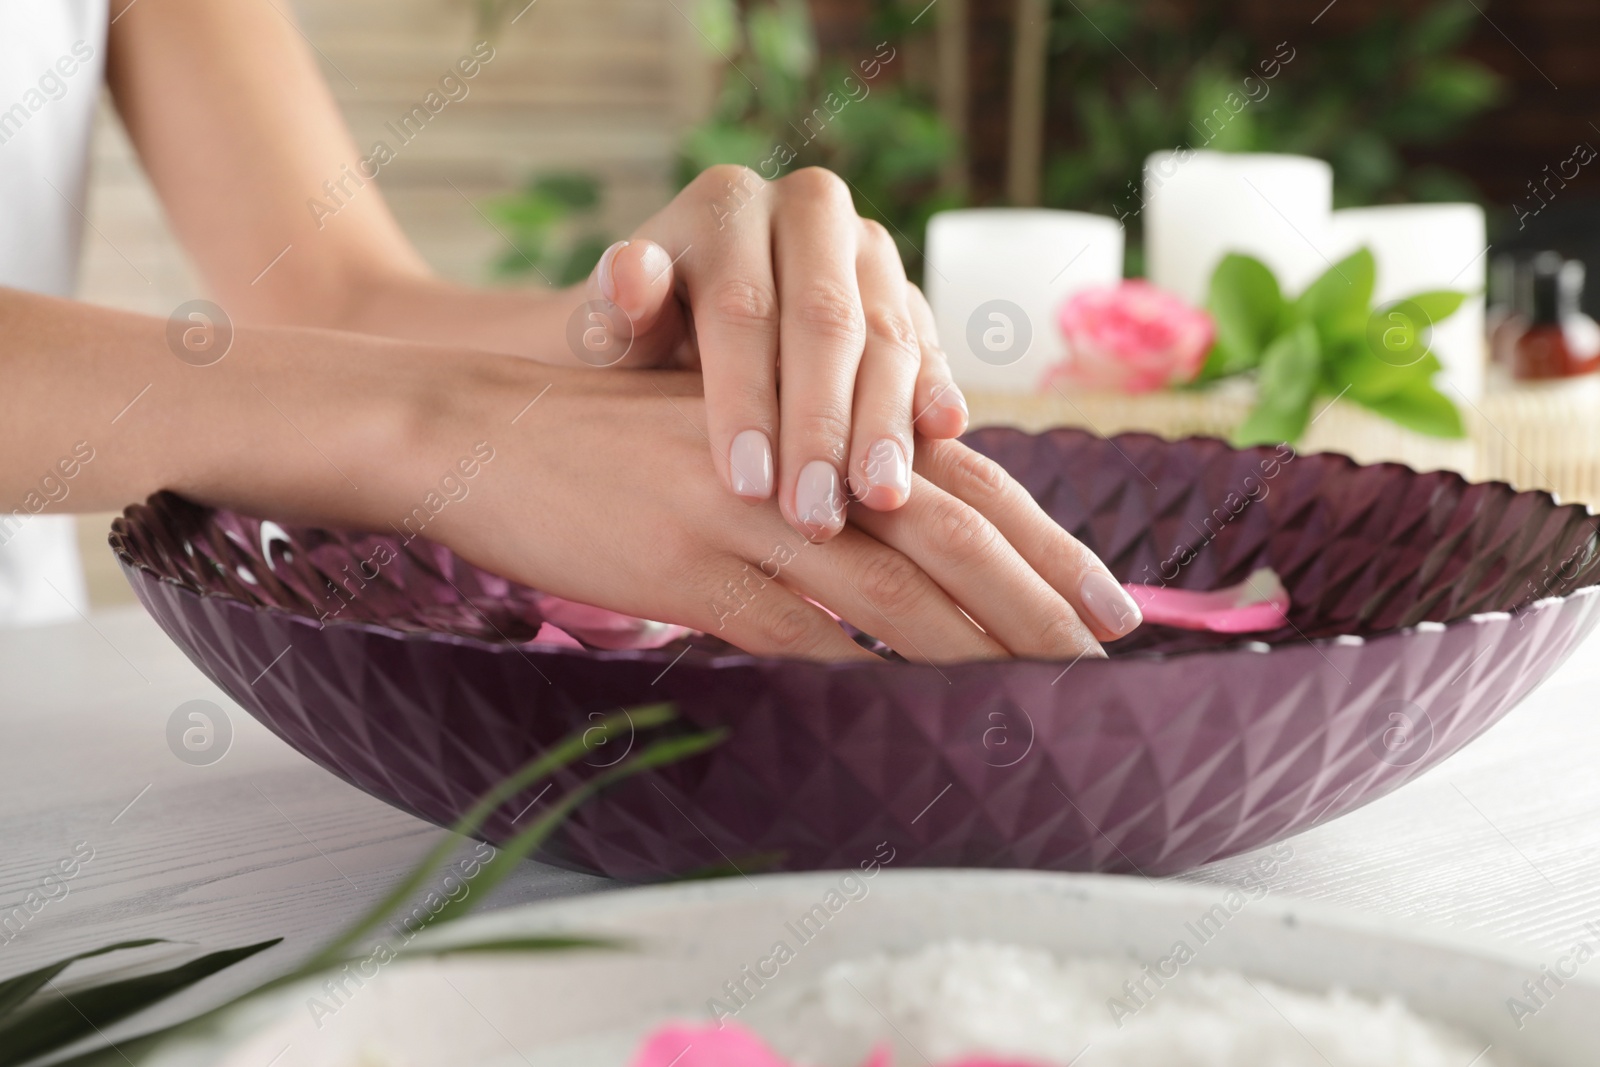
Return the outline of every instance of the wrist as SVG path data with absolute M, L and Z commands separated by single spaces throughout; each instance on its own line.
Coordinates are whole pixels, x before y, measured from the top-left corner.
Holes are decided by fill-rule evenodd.
M 190 369 L 180 409 L 195 413 L 194 440 L 211 442 L 210 448 L 178 451 L 160 484 L 198 500 L 284 520 L 389 533 L 446 471 L 496 427 L 509 426 L 519 407 L 548 384 L 549 368 L 499 356 L 323 330 L 241 330 L 229 355 L 213 367 Z
M 526 288 L 474 289 L 437 278 L 397 275 L 372 278 L 352 289 L 335 326 L 340 329 L 449 347 L 466 346 L 484 351 L 518 356 L 555 366 L 573 366 L 578 362 L 566 346 L 567 318 L 585 298 L 581 287 L 558 290 Z

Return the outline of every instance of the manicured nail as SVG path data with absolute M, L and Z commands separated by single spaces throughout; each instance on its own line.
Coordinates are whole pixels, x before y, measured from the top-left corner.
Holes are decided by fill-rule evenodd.
M 654 242 L 645 241 L 640 256 L 640 269 L 652 285 L 673 268 L 673 260 L 664 247 Z
M 830 534 L 842 528 L 844 522 L 845 502 L 837 472 L 832 464 L 820 460 L 807 463 L 800 472 L 796 486 L 795 509 L 798 520 L 816 534 Z
M 1121 637 L 1141 624 L 1143 620 L 1138 604 L 1110 574 L 1101 569 L 1091 569 L 1081 581 L 1080 597 L 1084 606 L 1101 627 L 1116 637 Z
M 759 430 L 751 429 L 740 432 L 733 440 L 729 454 L 732 488 L 737 495 L 765 501 L 772 493 L 774 471 L 772 449 L 767 435 Z
M 953 383 L 946 386 L 935 395 L 929 407 L 939 412 L 948 413 L 946 417 L 954 418 L 959 426 L 965 427 L 969 417 L 969 410 L 964 395 Z
M 869 449 L 863 464 L 866 489 L 861 498 L 867 506 L 881 510 L 891 510 L 903 504 L 909 496 L 911 468 L 908 458 L 900 443 L 892 438 L 884 438 L 874 443 Z
M 596 268 L 595 275 L 600 294 L 606 300 L 612 303 L 616 303 L 616 290 L 613 272 L 613 264 L 616 254 L 630 243 L 626 239 L 611 244 L 602 254 Z

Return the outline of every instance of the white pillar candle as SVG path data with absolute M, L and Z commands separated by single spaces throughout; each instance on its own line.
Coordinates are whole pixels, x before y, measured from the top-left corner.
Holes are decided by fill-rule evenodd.
M 1430 348 L 1444 366 L 1440 378 L 1475 402 L 1482 394 L 1486 366 L 1485 299 L 1487 260 L 1484 210 L 1472 203 L 1381 206 L 1337 211 L 1332 216 L 1333 248 L 1339 258 L 1364 245 L 1373 251 L 1376 262 L 1375 303 L 1380 304 L 1429 290 L 1456 289 L 1472 294 L 1453 316 L 1433 328 Z
M 1230 252 L 1248 253 L 1270 266 L 1287 292 L 1297 292 L 1335 261 L 1329 246 L 1328 224 L 1332 211 L 1332 170 L 1326 162 L 1308 157 L 1271 154 L 1236 154 L 1184 149 L 1154 153 L 1145 161 L 1143 205 L 1147 276 L 1152 283 L 1197 305 L 1204 305 L 1214 267 Z
M 1057 308 L 1071 294 L 1089 286 L 1118 284 L 1122 276 L 1124 238 L 1122 226 L 1114 219 L 1090 214 L 1042 209 L 986 208 L 941 212 L 928 222 L 924 285 L 957 384 L 974 389 L 1019 392 L 1034 392 L 1049 367 L 1066 357 L 1056 318 Z

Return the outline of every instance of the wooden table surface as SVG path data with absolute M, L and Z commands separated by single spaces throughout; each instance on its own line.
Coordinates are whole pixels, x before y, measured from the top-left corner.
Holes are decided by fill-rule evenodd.
M 286 942 L 111 1032 L 112 1037 L 179 1018 L 288 967 L 361 912 L 406 872 L 443 833 L 366 795 L 314 766 L 250 719 L 199 673 L 139 609 L 126 607 L 58 627 L 0 632 L 0 978 L 112 940 L 161 935 L 216 949 L 282 936 Z M 1432 772 L 1385 799 L 1289 841 L 1294 854 L 1265 880 L 1273 893 L 1516 942 L 1554 959 L 1588 937 L 1582 925 L 1600 918 L 1600 643 L 1593 640 L 1504 722 Z M 168 721 L 180 703 L 208 698 L 225 708 L 234 736 L 225 757 L 204 767 L 180 760 L 168 743 Z M 609 887 L 605 881 L 530 863 L 488 902 L 493 906 Z M 1255 860 L 1248 854 L 1192 872 L 1187 879 L 1228 888 L 1254 878 Z M 65 861 L 90 856 L 70 879 L 50 879 L 48 902 L 19 921 L 15 910 Z

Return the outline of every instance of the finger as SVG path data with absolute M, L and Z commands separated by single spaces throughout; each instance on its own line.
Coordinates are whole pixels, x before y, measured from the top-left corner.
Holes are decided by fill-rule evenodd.
M 908 283 L 908 303 L 921 354 L 921 362 L 913 405 L 915 431 L 930 439 L 955 438 L 966 430 L 969 419 L 967 402 L 953 380 L 946 355 L 939 343 L 935 320 L 930 306 L 920 288 Z
M 916 472 L 985 515 L 1035 572 L 1071 603 L 1079 616 L 1088 622 L 1099 640 L 1111 640 L 1124 636 L 1143 622 L 1140 608 L 1097 556 L 1047 515 L 1030 494 L 995 462 L 956 441 L 925 442 L 916 457 Z
M 945 662 L 1008 657 L 1006 649 L 983 632 L 960 609 L 937 583 L 908 557 L 850 526 L 825 544 L 803 546 L 793 554 L 793 561 L 781 569 L 783 579 L 801 592 L 824 605 L 861 630 L 879 638 L 907 658 L 921 662 Z
M 734 493 L 753 501 L 770 499 L 775 489 L 774 448 L 778 420 L 776 367 L 779 331 L 778 302 L 771 255 L 770 210 L 772 195 L 755 172 L 743 167 L 719 166 L 705 170 L 685 192 L 701 197 L 714 224 L 694 231 L 674 271 L 688 298 L 704 376 L 708 435 L 719 476 Z
M 866 331 L 864 349 L 856 376 L 851 425 L 851 456 L 846 483 L 851 496 L 874 510 L 892 510 L 904 504 L 911 488 L 912 405 L 920 361 L 916 335 L 906 302 L 907 282 L 895 243 L 881 224 L 863 219 L 856 271 Z
M 718 617 L 707 631 L 755 655 L 780 656 L 822 661 L 875 659 L 874 655 L 859 645 L 825 612 L 775 580 L 766 578 L 747 567 L 736 596 L 726 604 L 718 605 Z
M 947 592 L 986 632 L 1014 655 L 1052 659 L 1074 659 L 1083 655 L 1104 655 L 1098 643 L 1073 606 L 1048 584 L 1003 537 L 997 527 L 970 505 L 918 475 L 909 503 L 894 512 L 858 511 L 851 519 L 874 537 L 909 556 Z
M 775 183 L 780 200 L 773 223 L 774 263 L 781 310 L 779 349 L 781 385 L 779 466 L 780 500 L 786 518 L 811 541 L 833 537 L 844 525 L 842 474 L 848 454 L 852 407 L 865 330 L 855 265 L 858 224 L 847 186 L 836 176 L 819 168 L 806 168 Z
M 671 256 L 662 246 L 649 239 L 618 241 L 605 250 L 590 277 L 590 296 L 613 303 L 630 321 L 637 336 L 653 329 L 664 316 L 671 318 L 679 306 L 674 298 L 675 271 Z
M 574 303 L 567 325 L 567 342 L 578 361 L 587 366 L 637 368 L 672 365 L 686 335 L 684 308 L 674 293 L 672 261 L 663 247 L 649 240 L 624 240 L 607 247 L 584 285 L 571 292 Z

